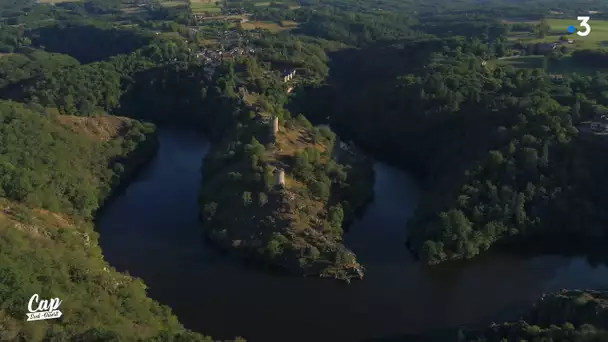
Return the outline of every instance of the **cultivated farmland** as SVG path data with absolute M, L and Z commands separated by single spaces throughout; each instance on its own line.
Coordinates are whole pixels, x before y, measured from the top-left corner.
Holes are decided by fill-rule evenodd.
M 215 13 L 219 13 L 221 10 L 221 2 L 218 0 L 190 0 L 190 5 L 191 9 L 194 14 Z
M 535 37 L 534 33 L 513 33 L 509 38 L 514 41 L 520 41 L 523 43 L 548 43 L 557 42 L 563 35 L 575 41 L 573 44 L 569 44 L 568 48 L 575 49 L 591 49 L 605 46 L 608 47 L 608 20 L 594 20 L 592 16 L 588 24 L 592 27 L 589 35 L 585 37 L 578 36 L 576 33 L 572 34 L 568 34 L 568 27 L 572 25 L 582 30 L 585 28 L 579 27 L 579 22 L 575 19 L 546 19 L 551 28 L 550 34 L 543 38 L 539 38 Z M 537 25 L 538 21 L 528 22 Z

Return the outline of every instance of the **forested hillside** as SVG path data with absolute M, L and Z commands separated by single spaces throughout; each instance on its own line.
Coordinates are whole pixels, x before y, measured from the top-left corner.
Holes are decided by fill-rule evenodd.
M 234 94 L 224 99 L 235 103 L 237 124 L 230 126 L 224 138 L 216 144 L 206 158 L 203 170 L 204 180 L 200 196 L 203 226 L 209 238 L 224 248 L 232 249 L 243 255 L 296 274 L 318 275 L 346 280 L 363 277 L 363 268 L 356 261 L 354 254 L 341 244 L 345 222 L 352 219 L 356 211 L 362 209 L 371 196 L 373 172 L 371 162 L 364 157 L 338 148 L 335 134 L 327 126 L 314 127 L 301 115 L 294 117 L 279 105 L 285 97 L 277 88 L 283 87 L 254 60 L 247 60 L 245 65 L 237 65 L 235 69 L 245 69 L 241 74 L 231 69 L 221 81 L 227 92 Z M 278 120 L 278 132 L 273 132 L 273 117 Z M 283 184 L 277 177 L 277 172 L 285 172 Z M 243 85 L 237 94 L 234 88 L 239 84 Z M 261 103 L 275 103 L 262 108 Z
M 352 56 L 335 56 L 336 84 L 314 89 L 293 104 L 325 117 L 327 110 L 323 103 L 332 103 L 332 121 L 339 129 L 377 153 L 419 173 L 428 185 L 424 198 L 408 227 L 410 246 L 429 263 L 473 257 L 497 242 L 505 242 L 537 237 L 549 244 L 554 240 L 593 239 L 605 236 L 606 219 L 602 212 L 605 183 L 600 176 L 605 164 L 599 156 L 605 145 L 601 137 L 578 132 L 580 125 L 606 112 L 604 92 L 607 79 L 605 74 L 588 77 L 575 75 L 553 78 L 541 70 L 493 68 L 482 63 L 489 53 L 489 47 L 477 39 L 440 41 L 433 39 L 402 43 L 389 48 L 370 48 L 370 52 L 361 51 Z M 382 55 L 384 64 L 372 64 L 378 54 Z M 364 71 L 356 73 L 341 72 L 358 68 Z M 372 66 L 368 72 L 361 66 Z
M 0 251 L 0 340 L 5 341 L 202 341 L 211 339 L 184 329 L 169 308 L 149 299 L 142 281 L 116 271 L 104 260 L 92 219 L 105 202 L 143 167 L 156 152 L 158 144 L 155 125 L 107 113 L 118 114 L 122 96 L 134 82 L 129 76 L 175 57 L 179 47 L 173 40 L 158 38 L 155 45 L 146 45 L 154 34 L 113 29 L 107 24 L 82 23 L 50 25 L 40 24 L 51 17 L 60 20 L 89 15 L 62 5 L 55 7 L 30 3 L 2 3 L 3 22 L 0 37 L 2 52 L 0 56 L 0 91 L 3 99 L 0 103 Z M 34 293 L 43 298 L 61 298 L 62 319 L 26 322 L 27 301 Z M 149 108 L 142 107 L 142 111 L 129 116 L 136 117 Z M 117 53 L 130 53 L 114 58 L 109 58 Z
M 0 118 L 3 123 L 0 127 L 0 153 L 2 180 L 0 184 L 0 196 L 38 208 L 90 217 L 121 179 L 154 153 L 156 146 L 155 130 L 153 126 L 124 118 L 88 118 L 87 122 L 96 130 L 87 134 L 79 134 L 83 127 L 69 124 L 79 119 L 74 117 L 60 116 L 50 110 L 46 110 L 36 106 L 27 107 L 17 103 L 2 101 L 0 105 Z M 130 159 L 126 163 L 127 155 Z
M 460 332 L 462 339 L 469 341 L 498 341 L 515 338 L 539 341 L 570 341 L 574 342 L 591 341 L 605 341 L 608 337 L 608 329 L 605 321 L 607 305 L 605 292 L 595 291 L 564 290 L 557 293 L 544 296 L 537 301 L 532 308 L 520 321 L 513 323 L 494 324 L 484 329 L 465 329 Z
M 251 1 L 231 1 L 201 12 L 191 3 L 88 0 L 52 3 L 0 1 L 0 278 L 0 340 L 204 340 L 202 336 L 184 330 L 168 310 L 146 297 L 143 283 L 113 271 L 104 261 L 90 220 L 105 200 L 147 161 L 157 148 L 154 126 L 136 120 L 196 126 L 214 142 L 205 163 L 200 218 L 207 236 L 219 245 L 288 270 L 345 279 L 362 278 L 363 268 L 342 241 L 345 226 L 371 197 L 371 161 L 345 140 L 352 140 L 367 153 L 419 175 L 426 192 L 407 226 L 407 245 L 426 265 L 472 258 L 496 245 L 522 246 L 531 241 L 535 250 L 564 245 L 584 250 L 607 237 L 605 158 L 606 136 L 588 128 L 608 113 L 608 75 L 601 70 L 607 54 L 601 49 L 581 48 L 560 38 L 561 47 L 543 53 L 541 47 L 549 43 L 547 18 L 569 18 L 595 11 L 600 20 L 606 7 L 599 0 L 582 3 L 546 1 L 383 1 L 371 2 L 348 0 L 255 3 Z M 485 330 L 462 330 L 461 340 L 544 339 L 585 341 L 604 338 L 603 293 L 568 293 L 545 297 L 525 323 L 495 325 Z M 24 325 L 22 300 L 36 291 L 45 297 L 73 297 L 63 320 L 36 325 Z M 521 56 L 539 60 L 540 68 L 520 66 Z M 269 134 L 276 116 L 279 131 Z M 568 66 L 556 72 L 551 65 Z M 520 38 L 532 34 L 534 42 Z
M 444 329 L 429 333 L 406 336 L 395 339 L 381 339 L 377 341 L 430 342 L 438 341 L 453 342 L 465 341 L 470 342 L 535 341 L 574 342 L 594 342 L 605 341 L 608 337 L 608 333 L 605 320 L 607 306 L 606 301 L 606 292 L 600 291 L 563 290 L 556 293 L 542 296 L 517 321 L 506 323 L 494 323 L 484 327 L 465 327 L 453 329 Z
M 0 162 L 2 179 L 0 186 L 0 247 L 0 339 L 4 341 L 73 340 L 153 340 L 164 341 L 171 337 L 194 341 L 203 339 L 184 330 L 169 310 L 146 297 L 143 282 L 117 272 L 104 261 L 92 224 L 86 220 L 103 202 L 122 179 L 128 176 L 155 152 L 155 127 L 125 118 L 96 117 L 84 119 L 59 115 L 36 106 L 29 106 L 3 101 L 0 105 Z M 25 321 L 27 299 L 36 293 L 42 298 L 59 297 L 64 303 L 62 307 L 63 319 L 30 323 Z

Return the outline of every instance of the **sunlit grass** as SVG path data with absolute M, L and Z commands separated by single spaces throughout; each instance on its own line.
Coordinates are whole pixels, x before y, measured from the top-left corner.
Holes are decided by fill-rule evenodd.
M 277 32 L 292 29 L 296 27 L 297 23 L 293 21 L 283 21 L 282 24 L 284 25 L 279 25 L 278 23 L 263 21 L 249 21 L 241 24 L 242 28 L 247 30 L 260 29 L 264 29 L 268 30 L 272 32 Z
M 221 10 L 221 3 L 217 1 L 213 0 L 190 0 L 190 6 L 193 13 L 218 12 L 222 11 Z
M 510 40 L 515 41 L 522 41 L 522 43 L 549 43 L 559 41 L 560 37 L 565 36 L 575 41 L 574 43 L 566 45 L 571 49 L 591 49 L 608 46 L 608 21 L 604 20 L 594 20 L 592 16 L 588 24 L 592 27 L 589 35 L 585 37 L 578 36 L 577 34 L 570 34 L 567 32 L 569 26 L 579 27 L 579 22 L 575 19 L 546 19 L 551 27 L 551 33 L 543 38 L 536 38 L 533 33 L 522 33 L 516 32 L 510 35 Z M 535 24 L 536 22 L 528 22 Z

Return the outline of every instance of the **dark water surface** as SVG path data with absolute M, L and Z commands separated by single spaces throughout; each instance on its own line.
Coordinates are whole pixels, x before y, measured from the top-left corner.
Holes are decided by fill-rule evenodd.
M 404 247 L 406 221 L 414 209 L 420 192 L 415 181 L 404 172 L 382 163 L 376 163 L 375 199 L 362 218 L 351 227 L 346 242 L 367 268 L 365 280 L 348 285 L 328 280 L 273 275 L 251 268 L 218 253 L 210 246 L 205 246 L 197 220 L 197 195 L 201 178 L 200 165 L 210 145 L 199 133 L 178 129 L 160 129 L 160 151 L 147 170 L 107 207 L 99 221 L 102 248 L 107 259 L 117 269 L 142 278 L 149 287 L 150 296 L 171 307 L 185 326 L 220 339 L 242 336 L 251 341 L 357 341 L 368 338 L 420 332 L 429 329 L 509 318 L 524 309 L 543 292 L 567 288 L 592 288 L 608 285 L 608 268 L 602 266 L 592 267 L 582 258 L 570 258 L 555 256 L 529 257 L 491 253 L 472 261 L 441 266 L 430 269 L 414 261 Z

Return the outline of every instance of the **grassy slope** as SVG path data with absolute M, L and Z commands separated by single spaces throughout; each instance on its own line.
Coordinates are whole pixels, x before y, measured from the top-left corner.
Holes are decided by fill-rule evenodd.
M 0 292 L 2 303 L 0 307 L 0 340 L 11 340 L 18 338 L 29 341 L 39 341 L 46 337 L 54 336 L 59 339 L 92 333 L 91 328 L 117 335 L 123 340 L 151 337 L 163 330 L 182 331 L 181 325 L 168 309 L 146 297 L 144 284 L 140 281 L 115 271 L 104 261 L 97 237 L 90 223 L 42 210 L 28 208 L 15 202 L 0 198 L 0 272 L 3 280 Z M 60 298 L 63 302 L 60 309 L 64 315 L 60 319 L 35 322 L 24 322 L 28 299 L 36 293 L 43 298 Z
M 134 121 L 124 117 L 112 116 L 88 117 L 84 117 L 65 115 L 57 116 L 57 121 L 62 125 L 66 127 L 73 132 L 97 142 L 104 142 L 119 137 L 121 133 L 121 129 L 129 122 Z
M 192 341 L 203 340 L 202 336 L 185 331 L 167 307 L 163 307 L 146 296 L 145 285 L 140 281 L 115 271 L 103 259 L 97 236 L 90 221 L 72 210 L 72 214 L 63 214 L 35 207 L 35 199 L 25 198 L 23 203 L 6 198 L 7 192 L 0 200 L 0 334 L 0 340 L 39 341 L 46 337 L 56 341 L 64 341 L 69 339 L 130 341 L 140 339 L 161 341 L 178 334 Z M 145 145 L 145 139 L 138 144 L 126 136 L 133 133 L 134 121 L 126 118 L 87 118 L 45 115 L 12 103 L 1 103 L 5 122 L 4 140 L 0 155 L 4 167 L 38 151 L 42 157 L 36 167 L 38 172 L 49 173 L 48 185 L 60 184 L 64 178 L 69 180 L 68 169 L 54 173 L 45 168 L 61 168 L 64 163 L 92 186 L 98 188 L 122 177 L 132 169 L 127 162 L 120 172 L 107 172 L 108 160 L 137 153 L 139 146 Z M 27 302 L 35 292 L 43 298 L 59 297 L 63 302 L 60 309 L 64 315 L 59 319 L 26 323 Z M 46 186 L 35 185 L 29 194 L 44 195 Z M 57 202 L 66 203 L 65 195 L 57 192 L 52 194 Z M 42 138 L 48 135 L 52 140 L 46 141 Z M 21 166 L 27 170 L 27 164 Z

